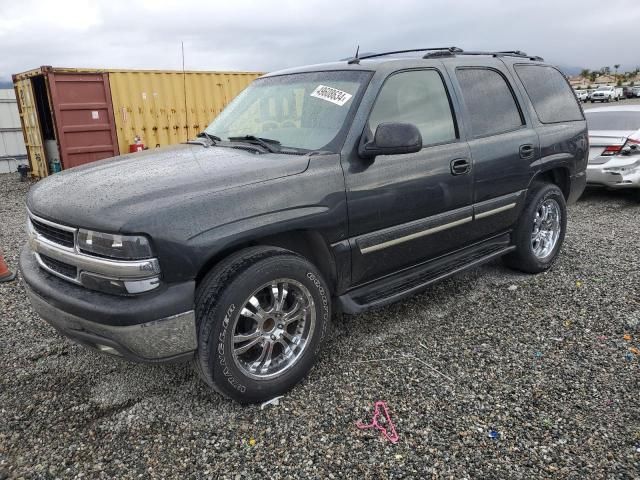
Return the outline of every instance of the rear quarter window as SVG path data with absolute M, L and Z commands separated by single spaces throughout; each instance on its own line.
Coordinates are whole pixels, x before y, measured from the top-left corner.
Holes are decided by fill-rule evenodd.
M 581 110 L 569 85 L 561 73 L 553 67 L 540 65 L 515 65 L 515 69 L 532 103 L 539 120 L 543 123 L 554 123 L 584 120 Z
M 469 116 L 473 136 L 477 137 L 500 134 L 520 128 L 524 122 L 512 91 L 506 80 L 498 71 L 481 67 L 461 67 L 456 70 L 456 75 Z

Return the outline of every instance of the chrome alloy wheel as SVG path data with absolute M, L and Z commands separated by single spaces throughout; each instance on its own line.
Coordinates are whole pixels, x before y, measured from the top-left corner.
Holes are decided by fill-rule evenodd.
M 552 253 L 558 241 L 561 231 L 561 210 L 557 201 L 553 199 L 547 199 L 540 204 L 536 211 L 533 223 L 533 229 L 531 237 L 531 242 L 532 250 L 535 256 L 540 259 L 544 259 Z
M 250 295 L 235 318 L 233 325 L 233 356 L 236 366 L 246 375 L 251 378 L 261 380 L 269 379 L 281 374 L 293 366 L 301 357 L 314 333 L 316 316 L 313 297 L 307 287 L 292 279 L 278 279 L 261 286 Z

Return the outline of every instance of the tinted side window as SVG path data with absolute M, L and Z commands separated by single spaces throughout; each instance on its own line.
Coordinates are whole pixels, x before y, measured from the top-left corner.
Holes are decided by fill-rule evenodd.
M 560 72 L 553 67 L 537 65 L 516 65 L 515 69 L 524 86 L 539 119 L 543 123 L 551 123 L 583 120 L 583 116 L 570 87 Z
M 377 98 L 369 119 L 370 127 L 373 133 L 381 122 L 395 122 L 412 123 L 421 131 L 423 145 L 442 143 L 456 140 L 456 131 L 448 96 L 440 74 L 433 70 L 403 72 L 392 75 L 384 84 Z
M 521 114 L 511 90 L 504 77 L 496 71 L 483 68 L 461 68 L 456 71 L 457 78 L 461 87 L 462 93 L 470 118 L 472 133 L 474 137 L 503 133 L 518 128 L 524 124 Z

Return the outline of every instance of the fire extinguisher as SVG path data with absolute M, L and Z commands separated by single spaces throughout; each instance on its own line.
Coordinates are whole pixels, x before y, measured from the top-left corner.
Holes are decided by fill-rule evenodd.
M 141 139 L 137 134 L 134 138 L 134 143 L 129 145 L 129 152 L 132 153 L 138 152 L 144 150 L 144 145 L 141 140 Z

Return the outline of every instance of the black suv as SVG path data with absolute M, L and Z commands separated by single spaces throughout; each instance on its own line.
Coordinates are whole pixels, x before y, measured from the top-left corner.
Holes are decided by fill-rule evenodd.
M 499 257 L 518 270 L 537 274 L 551 267 L 564 239 L 567 217 L 566 204 L 575 201 L 584 190 L 588 150 L 587 129 L 583 114 L 567 81 L 557 69 L 521 52 L 466 52 L 454 47 L 374 54 L 335 63 L 286 70 L 265 75 L 240 94 L 197 138 L 187 144 L 127 155 L 58 173 L 32 187 L 27 200 L 29 240 L 21 255 L 21 269 L 33 308 L 61 333 L 97 350 L 137 361 L 158 362 L 191 358 L 204 381 L 222 394 L 242 402 L 256 402 L 279 395 L 299 382 L 312 366 L 325 339 L 332 312 L 358 313 L 402 299 L 445 277 Z

